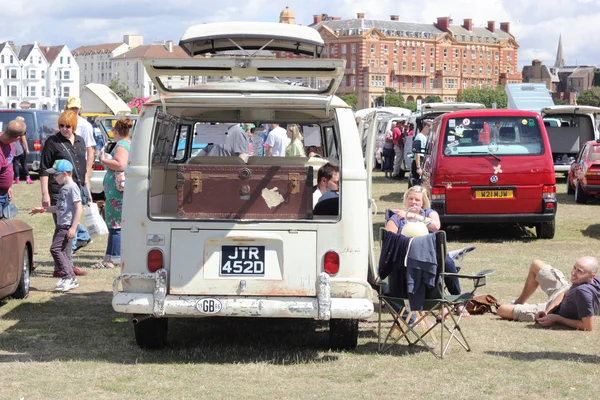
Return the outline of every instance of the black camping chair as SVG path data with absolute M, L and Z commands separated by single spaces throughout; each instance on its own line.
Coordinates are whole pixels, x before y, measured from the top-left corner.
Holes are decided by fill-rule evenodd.
M 411 295 L 399 296 L 398 293 L 407 292 L 406 287 L 397 287 L 399 283 L 394 281 L 390 274 L 390 294 L 386 295 L 382 293 L 383 284 L 379 286 L 379 292 L 378 347 L 379 351 L 386 351 L 403 339 L 411 346 L 421 344 L 438 358 L 443 359 L 451 342 L 456 341 L 467 351 L 471 350 L 460 324 L 462 320 L 462 312 L 456 312 L 475 296 L 476 289 L 485 285 L 487 276 L 495 272 L 491 270 L 484 270 L 476 274 L 452 274 L 444 272 L 446 251 L 446 234 L 443 230 L 429 235 L 435 235 L 435 251 L 437 264 L 435 282 L 435 287 L 426 289 L 426 296 L 421 308 L 417 310 L 411 308 Z M 457 295 L 446 295 L 444 277 L 453 277 L 472 280 L 473 290 Z M 382 318 L 382 313 L 391 313 L 392 318 L 391 325 L 382 340 L 382 327 L 385 322 Z M 382 228 L 379 235 L 382 240 L 382 250 L 388 235 L 396 235 Z M 403 254 L 398 254 L 399 260 L 395 268 L 404 268 L 402 272 L 406 273 L 406 267 Z M 439 326 L 440 337 L 438 347 L 431 344 L 437 340 L 433 334 Z M 411 313 L 416 312 L 417 317 L 402 318 L 405 310 Z M 407 285 L 407 279 L 399 285 Z M 381 258 L 389 255 L 381 253 Z

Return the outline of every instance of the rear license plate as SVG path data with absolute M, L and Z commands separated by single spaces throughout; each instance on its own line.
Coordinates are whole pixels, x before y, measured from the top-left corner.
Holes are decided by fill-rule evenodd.
M 221 248 L 221 258 L 220 275 L 226 275 L 230 276 L 234 275 L 255 276 L 264 276 L 265 272 L 265 246 L 237 246 L 223 245 Z
M 513 190 L 476 190 L 475 193 L 475 198 L 487 199 L 488 198 L 494 199 L 499 198 L 512 198 L 514 197 L 513 192 Z

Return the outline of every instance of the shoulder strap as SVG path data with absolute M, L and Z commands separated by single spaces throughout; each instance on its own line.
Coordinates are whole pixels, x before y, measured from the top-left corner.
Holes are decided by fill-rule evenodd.
M 71 158 L 71 154 L 64 144 L 64 143 L 61 142 L 62 147 L 64 148 L 67 153 L 72 164 L 75 172 L 75 174 L 74 174 L 79 184 L 81 185 L 80 178 L 79 179 L 77 168 L 72 157 Z

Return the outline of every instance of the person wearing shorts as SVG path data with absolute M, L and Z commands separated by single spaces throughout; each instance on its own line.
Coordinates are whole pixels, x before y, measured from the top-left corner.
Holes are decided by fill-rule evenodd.
M 598 261 L 595 257 L 586 256 L 578 259 L 571 270 L 570 281 L 566 279 L 563 273 L 540 260 L 534 260 L 530 266 L 529 272 L 521 295 L 511 304 L 503 304 L 498 309 L 498 315 L 503 318 L 519 321 L 531 322 L 536 321 L 542 326 L 546 327 L 559 324 L 576 329 L 589 331 L 593 330 L 593 316 L 600 311 L 600 280 L 596 275 L 598 271 Z M 536 304 L 525 303 L 538 287 L 548 296 L 547 302 Z

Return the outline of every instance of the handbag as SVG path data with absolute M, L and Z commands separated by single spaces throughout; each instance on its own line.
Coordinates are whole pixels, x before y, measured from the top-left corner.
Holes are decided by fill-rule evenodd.
M 497 310 L 500 305 L 496 298 L 489 294 L 487 295 L 478 295 L 474 297 L 466 303 L 466 308 L 469 313 L 473 315 L 481 315 L 485 313 L 489 313 L 496 314 Z
M 405 236 L 413 238 L 413 237 L 424 236 L 430 234 L 426 224 L 422 221 L 425 219 L 425 211 L 418 207 L 410 207 L 406 212 L 407 216 L 412 210 L 412 212 L 421 216 L 421 219 L 414 218 L 406 218 L 406 223 L 402 229 L 401 233 Z
M 104 235 L 108 234 L 108 229 L 106 224 L 104 220 L 100 214 L 99 209 L 97 204 L 92 202 L 86 207 L 85 212 L 85 222 L 88 232 L 92 236 L 97 236 Z
M 63 143 L 61 143 L 61 144 L 65 150 L 65 151 L 69 156 L 71 162 L 73 166 L 74 175 L 76 179 L 76 182 L 80 190 L 80 194 L 82 203 L 82 205 L 86 205 L 91 202 L 90 201 L 89 194 L 85 185 L 85 182 L 81 183 L 79 178 L 77 169 L 72 157 L 71 158 L 71 154 Z
M 125 187 L 125 173 L 124 171 L 120 171 L 118 172 L 114 172 L 113 175 L 114 185 L 116 189 L 120 192 L 123 192 Z

